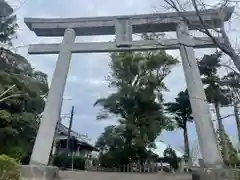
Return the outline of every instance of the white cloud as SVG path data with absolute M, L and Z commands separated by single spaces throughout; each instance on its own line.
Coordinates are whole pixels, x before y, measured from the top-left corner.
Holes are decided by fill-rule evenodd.
M 106 84 L 107 82 L 104 80 L 100 79 L 96 79 L 90 78 L 82 79 L 81 77 L 77 76 L 72 75 L 74 76 L 69 76 L 68 78 L 68 82 L 71 83 L 75 83 L 76 85 L 79 84 L 87 84 L 93 86 L 101 86 Z

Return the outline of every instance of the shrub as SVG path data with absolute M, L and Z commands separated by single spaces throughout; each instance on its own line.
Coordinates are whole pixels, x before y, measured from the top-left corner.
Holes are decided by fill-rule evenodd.
M 62 155 L 58 155 L 54 157 L 53 165 L 58 167 L 62 169 L 65 169 L 71 167 L 71 160 L 69 156 L 65 154 L 60 154 Z
M 85 170 L 85 159 L 84 159 L 81 157 L 75 157 L 74 160 L 74 169 L 83 170 Z
M 60 154 L 62 155 L 57 155 L 54 159 L 54 166 L 56 166 L 62 169 L 65 169 L 72 168 L 72 156 L 69 156 L 65 154 Z M 73 168 L 76 169 L 81 170 L 85 170 L 85 159 L 82 157 L 73 157 Z
M 23 157 L 24 153 L 22 148 L 17 146 L 12 146 L 8 148 L 8 150 L 7 148 L 5 152 L 2 152 L 2 154 L 4 154 L 17 160 L 19 160 Z
M 4 155 L 0 155 L 0 180 L 19 180 L 20 178 L 20 166 L 18 162 L 14 159 L 8 156 Z
M 27 154 L 29 155 L 24 156 L 21 160 L 21 164 L 24 165 L 28 165 L 30 161 L 31 155 Z
M 178 158 L 174 149 L 172 149 L 169 145 L 164 151 L 164 157 L 167 163 L 168 162 L 174 170 L 177 170 L 179 168 L 178 161 L 179 158 Z

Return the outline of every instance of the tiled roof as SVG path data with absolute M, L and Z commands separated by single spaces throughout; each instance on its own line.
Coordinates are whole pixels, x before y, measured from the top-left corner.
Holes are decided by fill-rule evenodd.
M 88 135 L 83 135 L 79 133 L 72 130 L 71 131 L 70 135 L 78 140 L 78 141 L 83 142 L 89 144 L 91 143 L 89 141 L 91 140 L 86 136 Z M 65 135 L 69 134 L 68 133 L 68 128 L 64 125 L 61 123 L 58 124 L 57 133 L 63 133 Z

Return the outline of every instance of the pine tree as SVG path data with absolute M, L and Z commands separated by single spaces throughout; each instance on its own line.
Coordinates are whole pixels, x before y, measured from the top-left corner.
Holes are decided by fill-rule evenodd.
M 169 102 L 164 104 L 166 108 L 166 111 L 171 115 L 173 115 L 174 124 L 175 123 L 177 128 L 181 128 L 183 130 L 184 144 L 185 158 L 188 159 L 190 154 L 189 143 L 188 133 L 187 128 L 187 123 L 189 122 L 193 122 L 193 117 L 191 116 L 192 112 L 188 92 L 189 91 L 185 90 L 178 93 L 177 97 L 175 98 L 175 102 Z
M 214 105 L 218 124 L 219 133 L 223 143 L 225 138 L 224 133 L 224 126 L 221 115 L 220 110 L 221 107 L 225 106 L 225 107 L 230 105 L 231 103 L 231 99 L 229 95 L 230 93 L 229 89 L 221 85 L 221 79 L 218 74 L 218 70 L 221 66 L 220 62 L 222 57 L 222 53 L 217 51 L 213 54 L 209 55 L 204 55 L 202 59 L 198 62 L 199 64 L 199 68 L 202 78 L 203 83 L 206 85 L 205 91 L 207 99 L 209 103 Z M 223 144 L 222 148 L 227 150 L 223 150 L 224 154 L 224 159 L 228 159 L 229 153 L 228 155 L 227 145 Z
M 220 137 L 220 132 L 218 129 L 216 133 L 217 135 L 217 141 L 219 145 L 221 153 L 225 162 L 228 164 L 228 163 L 235 164 L 238 160 L 237 151 L 229 137 L 227 133 L 224 130 L 225 138 L 225 146 L 227 146 L 227 147 L 226 151 L 227 149 L 228 157 L 230 159 L 225 159 L 224 157 L 224 153 L 223 142 Z

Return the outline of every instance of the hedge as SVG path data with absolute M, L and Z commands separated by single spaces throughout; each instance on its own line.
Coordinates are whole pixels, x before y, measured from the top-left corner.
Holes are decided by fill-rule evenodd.
M 0 155 L 0 180 L 19 180 L 20 178 L 20 164 L 14 159 L 8 156 L 4 155 Z
M 20 162 L 21 162 L 22 165 L 28 165 L 29 164 L 31 155 L 29 154 L 28 154 L 22 158 Z
M 72 157 L 64 154 L 60 155 L 59 155 L 54 158 L 54 160 L 53 164 L 61 169 L 67 169 L 72 168 Z M 79 170 L 85 170 L 85 159 L 82 157 L 73 157 L 73 168 Z

